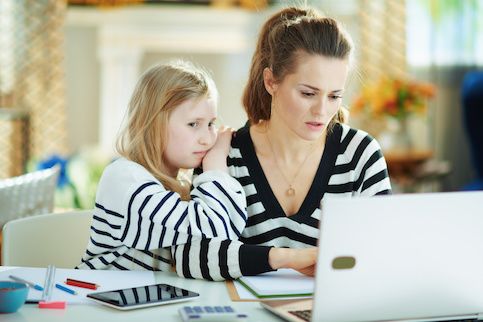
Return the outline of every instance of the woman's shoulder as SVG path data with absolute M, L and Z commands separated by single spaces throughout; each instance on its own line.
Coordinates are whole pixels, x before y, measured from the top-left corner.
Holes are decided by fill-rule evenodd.
M 347 141 L 357 140 L 358 141 L 366 140 L 370 141 L 374 141 L 375 139 L 372 135 L 365 131 L 357 128 L 351 127 L 350 125 L 341 123 L 337 125 L 340 126 L 341 135 L 340 140 L 340 142 Z
M 249 144 L 251 141 L 249 130 L 250 128 L 248 123 L 245 124 L 245 125 L 237 130 L 233 136 L 231 144 L 232 148 L 238 148 L 245 145 Z
M 364 155 L 369 156 L 373 154 L 373 153 L 382 154 L 380 146 L 376 139 L 372 135 L 367 132 L 363 130 L 352 127 L 346 124 L 338 124 L 339 129 L 340 133 L 339 144 L 339 154 L 344 155 L 346 159 L 352 160 L 355 155 L 359 156 Z

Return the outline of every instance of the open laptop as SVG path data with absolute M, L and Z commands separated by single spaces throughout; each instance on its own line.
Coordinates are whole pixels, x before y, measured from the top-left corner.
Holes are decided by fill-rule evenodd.
M 396 195 L 362 198 L 324 199 L 321 205 L 322 213 L 316 279 L 315 295 L 313 300 L 270 301 L 262 302 L 263 306 L 288 321 L 341 322 L 364 321 L 470 321 L 478 319 L 478 313 L 483 312 L 483 191 Z

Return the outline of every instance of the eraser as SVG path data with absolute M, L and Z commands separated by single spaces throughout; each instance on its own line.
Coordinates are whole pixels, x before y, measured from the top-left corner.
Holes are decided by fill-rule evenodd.
M 47 302 L 41 301 L 38 303 L 38 307 L 42 309 L 65 309 L 66 305 L 66 302 L 64 301 L 59 301 Z

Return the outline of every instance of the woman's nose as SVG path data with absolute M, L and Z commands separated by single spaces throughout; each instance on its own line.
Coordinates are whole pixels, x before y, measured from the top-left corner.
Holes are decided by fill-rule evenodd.
M 312 113 L 315 115 L 323 115 L 326 106 L 326 102 L 327 103 L 325 98 L 322 98 L 316 102 L 313 106 L 312 109 Z

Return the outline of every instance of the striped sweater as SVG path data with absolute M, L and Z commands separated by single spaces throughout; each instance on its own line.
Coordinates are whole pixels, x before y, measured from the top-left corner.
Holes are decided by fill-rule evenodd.
M 138 265 L 128 258 L 122 258 L 123 266 L 109 264 L 103 257 L 103 248 L 96 251 L 96 243 L 112 243 L 112 237 L 104 235 L 97 225 L 108 231 L 107 222 L 99 221 L 97 217 L 104 218 L 108 212 L 96 205 L 96 215 L 91 233 L 91 240 L 80 268 L 149 269 L 167 269 L 171 259 L 174 263 L 176 271 L 180 276 L 213 280 L 233 279 L 243 275 L 252 275 L 272 270 L 267 261 L 270 246 L 283 247 L 310 247 L 316 245 L 320 215 L 319 204 L 321 198 L 369 196 L 391 193 L 386 164 L 377 142 L 365 132 L 353 129 L 345 125 L 336 125 L 332 133 L 327 137 L 326 146 L 315 177 L 307 196 L 297 214 L 287 217 L 272 192 L 256 156 L 248 127 L 241 128 L 233 140 L 228 159 L 229 172 L 241 184 L 246 195 L 248 218 L 246 226 L 239 240 L 204 234 L 187 234 L 182 238 L 171 240 L 171 252 L 166 248 L 145 250 L 139 256 L 146 254 L 142 265 Z M 124 195 L 128 200 L 133 192 L 140 187 L 133 187 Z M 192 182 L 196 188 L 199 178 L 207 174 L 201 174 Z M 111 255 L 107 252 L 108 256 L 119 256 L 119 252 Z M 160 245 L 170 245 L 159 240 Z M 217 198 L 223 194 L 212 194 Z M 230 207 L 237 208 L 229 202 Z
M 110 164 L 104 171 L 98 187 L 89 244 L 78 268 L 85 269 L 154 270 L 170 270 L 172 262 L 171 250 L 173 245 L 189 243 L 192 238 L 220 240 L 238 240 L 245 226 L 247 218 L 245 195 L 240 183 L 223 171 L 208 171 L 194 178 L 190 201 L 182 201 L 179 194 L 168 190 L 142 166 L 134 162 L 121 158 Z
M 327 138 L 325 148 L 317 172 L 307 195 L 298 212 L 290 217 L 286 216 L 270 187 L 259 162 L 247 127 L 240 128 L 233 140 L 228 162 L 230 174 L 242 184 L 247 197 L 248 222 L 239 241 L 221 241 L 217 239 L 203 239 L 193 238 L 188 244 L 175 246 L 176 270 L 180 276 L 218 280 L 236 278 L 242 275 L 252 275 L 272 270 L 268 263 L 269 246 L 302 248 L 316 245 L 319 232 L 318 228 L 320 217 L 319 205 L 322 198 L 342 197 L 347 198 L 362 196 L 371 196 L 390 193 L 391 189 L 385 160 L 376 141 L 365 132 L 351 128 L 346 125 L 337 124 Z

